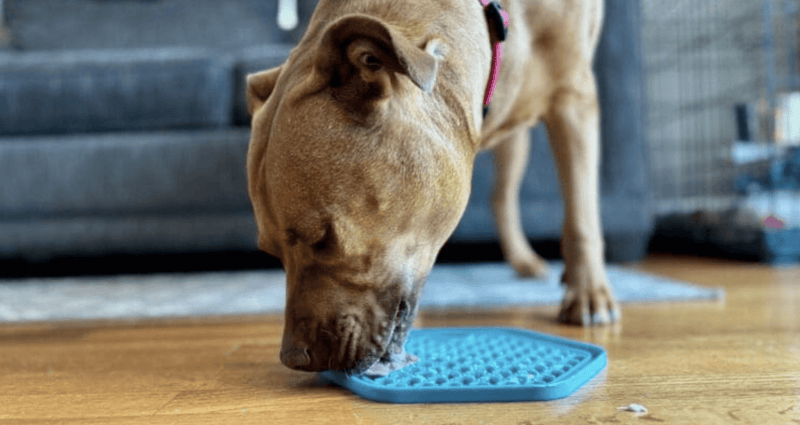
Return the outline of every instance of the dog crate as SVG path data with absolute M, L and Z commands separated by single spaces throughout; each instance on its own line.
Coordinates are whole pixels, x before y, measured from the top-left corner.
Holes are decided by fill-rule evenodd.
M 754 257 L 766 262 L 797 262 L 800 258 L 800 72 L 800 0 L 643 0 L 643 44 L 647 75 L 650 158 L 649 176 L 657 222 L 653 248 L 720 254 L 724 253 Z

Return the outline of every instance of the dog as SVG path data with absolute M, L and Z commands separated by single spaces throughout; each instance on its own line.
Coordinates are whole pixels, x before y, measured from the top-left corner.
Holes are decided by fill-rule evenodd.
M 529 151 L 529 129 L 541 120 L 546 124 L 563 194 L 565 213 L 561 250 L 566 265 L 562 280 L 566 290 L 559 313 L 560 321 L 580 325 L 603 325 L 619 320 L 621 311 L 607 283 L 599 210 L 599 104 L 591 65 L 603 22 L 603 0 L 504 0 L 499 3 L 511 19 L 489 111 L 484 118 L 483 105 L 493 61 L 493 47 L 501 37 L 487 20 L 486 6 L 477 0 L 320 0 L 305 34 L 281 66 L 247 76 L 246 98 L 252 122 L 247 161 L 248 191 L 257 223 L 259 248 L 281 260 L 287 276 L 287 295 L 280 361 L 289 368 L 308 371 L 335 370 L 382 375 L 417 360 L 402 349 L 417 311 L 418 298 L 438 253 L 459 222 L 469 199 L 473 163 L 477 153 L 491 148 L 498 173 L 492 202 L 503 254 L 520 276 L 535 276 L 547 273 L 546 263 L 530 248 L 520 221 L 518 194 Z

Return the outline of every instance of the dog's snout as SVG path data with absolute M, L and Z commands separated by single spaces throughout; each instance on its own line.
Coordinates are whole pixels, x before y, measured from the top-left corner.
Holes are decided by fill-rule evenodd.
M 292 369 L 306 371 L 317 371 L 334 368 L 339 364 L 339 360 L 334 357 L 336 340 L 340 339 L 321 324 L 314 324 L 303 320 L 298 326 L 287 328 L 284 334 L 280 355 L 281 362 L 286 366 Z
M 285 330 L 280 353 L 280 359 L 283 364 L 292 369 L 301 370 L 309 370 L 312 366 L 312 359 L 308 343 L 301 338 L 297 338 L 297 332 L 304 333 L 307 329 L 306 323 L 302 323 L 294 332 L 288 327 Z
M 294 369 L 307 369 L 311 364 L 311 360 L 307 347 L 297 346 L 281 350 L 280 357 L 282 363 L 288 367 Z
M 286 328 L 280 353 L 280 360 L 286 366 L 292 369 L 305 371 L 338 370 L 363 370 L 369 367 L 380 358 L 385 351 L 391 338 L 391 334 L 375 334 L 373 330 L 368 328 L 363 328 L 361 324 L 351 316 L 346 316 L 335 321 L 308 326 L 301 325 L 295 328 Z M 386 331 L 394 327 L 387 323 Z

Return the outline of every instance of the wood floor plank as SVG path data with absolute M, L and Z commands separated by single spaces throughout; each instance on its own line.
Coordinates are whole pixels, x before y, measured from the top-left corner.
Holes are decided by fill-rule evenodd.
M 416 326 L 517 326 L 599 344 L 608 349 L 608 368 L 570 397 L 550 402 L 447 405 L 393 405 L 368 402 L 319 380 L 316 375 L 286 369 L 277 361 L 283 321 L 280 315 L 166 320 L 42 323 L 0 326 L 0 420 L 4 423 L 37 424 L 61 423 L 178 424 L 320 423 L 341 424 L 529 424 L 553 422 L 580 423 L 800 423 L 800 268 L 774 268 L 753 263 L 653 254 L 632 268 L 726 289 L 726 299 L 715 302 L 625 304 L 622 323 L 611 327 L 588 329 L 560 325 L 554 321 L 556 307 L 474 311 L 456 310 L 421 314 Z M 648 414 L 631 413 L 618 409 L 635 402 L 648 408 Z

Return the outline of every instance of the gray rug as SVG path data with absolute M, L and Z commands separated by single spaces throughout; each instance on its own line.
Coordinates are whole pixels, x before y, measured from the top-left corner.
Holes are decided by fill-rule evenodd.
M 278 312 L 283 309 L 285 296 L 283 271 L 238 271 L 231 272 L 142 275 L 125 275 L 110 277 L 82 277 L 47 279 L 0 280 L 0 322 L 13 322 L 53 320 L 125 318 L 143 318 L 251 314 Z M 421 299 L 421 309 L 468 307 L 494 308 L 511 305 L 537 305 L 558 304 L 562 295 L 559 279 L 563 268 L 563 263 L 552 263 L 549 278 L 539 280 L 519 279 L 511 268 L 502 262 L 497 264 L 447 265 L 435 266 Z M 610 265 L 608 269 L 609 280 L 620 302 L 639 302 L 715 300 L 725 297 L 722 288 L 708 288 Z

